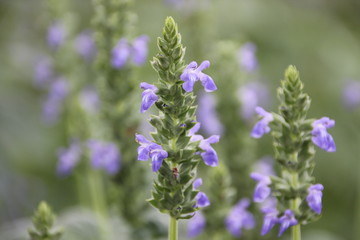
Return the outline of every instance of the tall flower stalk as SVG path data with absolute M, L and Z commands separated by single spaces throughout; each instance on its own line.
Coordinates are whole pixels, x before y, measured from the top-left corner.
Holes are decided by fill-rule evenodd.
M 289 66 L 285 73 L 285 80 L 281 80 L 281 85 L 278 91 L 278 97 L 280 102 L 279 113 L 270 113 L 259 107 L 256 110 L 261 118 L 254 127 L 251 135 L 255 138 L 259 138 L 271 131 L 272 135 L 275 152 L 275 158 L 281 169 L 280 176 L 270 176 L 258 173 L 252 173 L 251 177 L 258 182 L 254 194 L 254 202 L 263 202 L 267 201 L 272 203 L 263 208 L 264 220 L 262 231 L 262 235 L 268 233 L 276 224 L 280 224 L 279 237 L 289 228 L 292 227 L 292 240 L 301 240 L 301 225 L 306 224 L 315 220 L 320 216 L 322 208 L 322 195 L 323 185 L 315 183 L 315 179 L 312 175 L 315 166 L 315 162 L 313 158 L 315 153 L 315 145 L 328 152 L 334 152 L 336 149 L 332 136 L 326 131 L 335 125 L 335 121 L 325 117 L 317 120 L 305 118 L 310 107 L 310 99 L 308 95 L 303 92 L 303 84 L 300 79 L 298 70 L 293 66 Z
M 139 118 L 138 110 L 134 109 L 133 105 L 128 103 L 137 102 L 135 93 L 138 82 L 135 78 L 135 67 L 144 64 L 147 58 L 147 45 L 148 37 L 143 35 L 134 38 L 134 22 L 136 15 L 130 11 L 132 0 L 117 0 L 113 1 L 101 0 L 93 0 L 94 14 L 93 22 L 95 34 L 95 41 L 97 46 L 98 52 L 95 65 L 97 70 L 96 80 L 97 88 L 99 91 L 102 106 L 100 110 L 100 121 L 104 129 L 102 134 L 102 138 L 115 144 L 121 153 L 121 165 L 117 174 L 113 175 L 114 186 L 116 194 L 115 201 L 122 216 L 129 224 L 132 228 L 132 239 L 141 239 L 144 234 L 157 232 L 150 226 L 159 224 L 150 224 L 157 221 L 152 220 L 147 223 L 145 217 L 147 205 L 141 200 L 145 198 L 145 190 L 148 186 L 147 175 L 144 170 L 144 166 L 136 164 L 136 143 L 130 140 L 139 126 Z
M 138 150 L 138 160 L 152 159 L 152 170 L 157 173 L 157 178 L 154 182 L 152 196 L 148 201 L 151 205 L 170 216 L 169 239 L 173 240 L 177 239 L 177 220 L 182 219 L 190 219 L 198 209 L 210 205 L 206 194 L 197 190 L 202 181 L 194 181 L 198 164 L 203 160 L 206 165 L 216 166 L 218 161 L 216 152 L 211 145 L 219 140 L 218 135 L 205 139 L 196 133 L 199 127 L 196 123 L 195 111 L 196 112 L 195 98 L 192 92 L 194 84 L 199 80 L 207 92 L 216 91 L 216 86 L 212 78 L 203 72 L 210 65 L 209 61 L 204 61 L 198 67 L 196 62 L 192 62 L 186 67 L 184 63 L 184 56 L 185 52 L 177 26 L 173 18 L 168 17 L 165 22 L 162 39 L 159 37 L 157 43 L 160 53 L 155 56 L 151 62 L 153 67 L 159 76 L 159 81 L 154 85 L 143 83 L 139 86 L 144 90 L 142 97 L 141 113 L 147 110 L 154 104 L 159 111 L 159 115 L 151 115 L 150 122 L 156 131 L 151 134 L 153 141 L 148 140 L 144 136 L 137 134 L 136 139 L 140 146 Z

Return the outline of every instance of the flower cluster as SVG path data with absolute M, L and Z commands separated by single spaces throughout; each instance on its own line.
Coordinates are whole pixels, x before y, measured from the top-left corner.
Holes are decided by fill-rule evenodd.
M 123 68 L 125 66 L 129 59 L 136 65 L 143 65 L 145 62 L 147 58 L 148 50 L 147 46 L 149 39 L 146 35 L 142 35 L 138 37 L 130 44 L 129 41 L 125 38 L 121 38 L 116 45 L 112 50 L 112 56 L 111 63 L 114 68 L 119 69 Z

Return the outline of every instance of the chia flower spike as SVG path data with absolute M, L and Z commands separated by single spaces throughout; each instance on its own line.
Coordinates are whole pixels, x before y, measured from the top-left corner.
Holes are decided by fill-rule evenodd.
M 73 169 L 80 160 L 82 152 L 82 150 L 79 142 L 75 141 L 74 142 L 73 141 L 68 149 L 60 149 L 58 152 L 58 157 L 59 159 L 57 167 L 57 173 L 60 175 L 64 176 L 69 175 L 72 171 Z
M 264 215 L 264 221 L 261 233 L 263 235 L 269 232 L 275 224 L 280 224 L 280 230 L 278 235 L 281 236 L 287 229 L 291 227 L 293 232 L 293 240 L 300 240 L 300 225 L 309 223 L 316 220 L 322 209 L 322 195 L 323 185 L 314 183 L 313 171 L 315 164 L 313 159 L 315 152 L 314 144 L 328 152 L 333 152 L 336 150 L 335 143 L 331 135 L 326 130 L 335 126 L 335 121 L 327 117 L 324 117 L 317 120 L 311 119 L 306 119 L 307 112 L 310 107 L 310 99 L 308 95 L 303 92 L 303 85 L 299 77 L 299 73 L 294 66 L 289 66 L 285 73 L 285 80 L 281 80 L 281 86 L 278 90 L 278 97 L 280 101 L 279 113 L 269 113 L 260 108 L 255 109 L 262 118 L 253 129 L 253 137 L 259 137 L 271 130 L 273 138 L 276 162 L 281 166 L 280 176 L 271 175 L 256 173 L 252 173 L 251 177 L 258 182 L 254 195 L 254 201 L 259 202 L 270 202 L 271 204 L 262 208 Z
M 184 62 L 185 49 L 181 43 L 181 38 L 176 24 L 172 18 L 168 17 L 165 22 L 162 38 L 158 38 L 157 42 L 160 53 L 155 56 L 151 62 L 153 67 L 159 76 L 159 81 L 154 84 L 142 83 L 140 87 L 144 89 L 142 96 L 141 112 L 147 111 L 154 104 L 159 111 L 158 115 L 151 115 L 150 120 L 151 125 L 155 128 L 155 132 L 151 133 L 153 140 L 149 140 L 140 134 L 136 134 L 136 140 L 140 145 L 138 149 L 138 159 L 144 161 L 152 157 L 153 169 L 157 175 L 154 185 L 154 189 L 149 203 L 161 211 L 170 215 L 172 228 L 178 219 L 190 219 L 198 209 L 210 205 L 209 199 L 205 193 L 197 189 L 202 183 L 200 179 L 195 180 L 197 165 L 204 160 L 205 164 L 212 166 L 217 165 L 218 159 L 215 151 L 211 144 L 219 140 L 219 136 L 213 136 L 207 139 L 195 134 L 197 129 L 196 122 L 196 112 L 195 97 L 190 89 L 195 81 L 201 81 L 207 90 L 215 91 L 216 87 L 212 79 L 201 71 L 209 66 L 209 61 L 204 61 L 198 68 L 193 61 L 186 69 Z
M 128 43 L 127 39 L 123 38 L 118 41 L 117 45 L 113 48 L 112 52 L 112 56 L 111 63 L 114 68 L 119 69 L 123 68 L 127 62 L 127 61 L 130 56 L 131 52 L 131 48 Z

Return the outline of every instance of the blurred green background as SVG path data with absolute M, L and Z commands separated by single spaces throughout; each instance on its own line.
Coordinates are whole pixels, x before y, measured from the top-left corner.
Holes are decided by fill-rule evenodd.
M 356 0 L 305 0 L 301 1 L 291 0 L 209 0 L 209 6 L 201 10 L 204 17 L 202 25 L 204 29 L 193 29 L 192 22 L 188 19 L 189 10 L 171 8 L 159 0 L 136 0 L 133 5 L 133 10 L 138 16 L 136 32 L 150 36 L 149 53 L 150 57 L 156 53 L 156 37 L 161 34 L 161 30 L 165 17 L 171 15 L 178 22 L 184 44 L 187 48 L 187 62 L 195 59 L 200 56 L 211 61 L 208 51 L 202 51 L 200 46 L 191 43 L 194 37 L 199 38 L 204 42 L 223 40 L 250 41 L 256 44 L 261 76 L 270 87 L 273 105 L 271 110 L 275 110 L 277 102 L 275 98 L 276 89 L 286 67 L 291 63 L 299 69 L 307 93 L 312 97 L 312 106 L 308 117 L 328 116 L 336 120 L 336 127 L 330 131 L 337 144 L 337 153 L 329 154 L 319 150 L 316 159 L 317 164 L 314 175 L 325 187 L 323 202 L 323 214 L 320 220 L 303 228 L 305 239 L 333 239 L 354 240 L 360 238 L 360 147 L 360 119 L 359 108 L 352 111 L 344 107 L 342 100 L 342 91 L 347 79 L 360 79 L 360 2 Z M 45 199 L 59 215 L 66 215 L 77 200 L 73 178 L 60 179 L 55 175 L 56 157 L 56 149 L 61 146 L 64 137 L 61 126 L 47 127 L 41 121 L 41 103 L 44 97 L 33 85 L 33 68 L 38 58 L 46 52 L 46 27 L 44 2 L 39 0 L 0 0 L 0 211 L 0 237 L 5 240 L 16 230 L 24 235 L 29 223 L 28 219 L 39 201 Z M 84 28 L 89 28 L 92 15 L 91 2 L 83 0 L 73 0 L 73 8 L 78 14 Z M 148 63 L 140 70 L 139 78 L 152 83 L 157 78 Z M 264 144 L 263 152 L 257 155 L 272 154 L 272 149 Z M 208 33 L 202 36 L 203 31 Z M 219 94 L 223 94 L 219 88 Z

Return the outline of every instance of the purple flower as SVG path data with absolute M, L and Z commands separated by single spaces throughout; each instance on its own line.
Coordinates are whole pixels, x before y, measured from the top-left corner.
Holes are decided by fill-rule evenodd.
M 34 83 L 36 87 L 41 88 L 43 89 L 47 87 L 47 86 L 51 81 L 54 75 L 53 66 L 51 59 L 45 57 L 38 61 L 35 67 L 34 79 Z
M 280 230 L 278 236 L 280 237 L 284 232 L 286 230 L 290 227 L 295 225 L 299 223 L 298 222 L 295 218 L 294 213 L 289 209 L 285 210 L 285 211 L 283 216 L 279 218 Z
M 232 208 L 232 209 L 229 214 L 226 218 L 225 223 L 227 229 L 232 235 L 236 237 L 240 237 L 242 232 L 242 229 L 250 229 L 254 228 L 255 224 L 255 220 L 253 216 L 247 209 L 249 207 L 250 203 L 249 199 L 245 198 L 241 200 Z
M 221 135 L 223 133 L 224 129 L 224 128 L 218 117 L 218 115 L 216 111 L 216 99 L 214 95 L 205 94 L 201 94 L 199 97 L 198 106 L 198 115 L 197 115 L 199 122 L 201 122 L 205 132 L 210 135 L 217 134 Z
M 141 35 L 134 40 L 132 46 L 132 60 L 135 65 L 143 65 L 145 62 L 147 58 L 148 52 L 148 46 L 149 37 L 145 35 Z
M 210 205 L 210 202 L 207 196 L 204 192 L 199 192 L 196 196 L 195 198 L 196 202 L 196 207 L 206 207 Z
M 92 166 L 97 169 L 102 169 L 106 170 L 109 174 L 113 175 L 117 173 L 119 171 L 121 158 L 117 145 L 111 142 L 105 142 L 97 140 L 88 140 L 88 146 L 90 150 L 91 154 L 90 157 Z
M 328 152 L 335 152 L 336 150 L 336 146 L 334 141 L 331 135 L 327 132 L 327 128 L 331 128 L 335 126 L 335 121 L 330 119 L 327 117 L 323 117 L 322 119 L 316 120 L 312 123 L 313 130 L 312 131 L 312 139 L 313 143 L 324 150 Z
M 202 71 L 210 66 L 210 62 L 208 61 L 203 61 L 198 68 L 196 61 L 193 61 L 187 66 L 182 74 L 181 73 L 180 79 L 185 82 L 183 84 L 183 89 L 187 92 L 191 92 L 193 91 L 193 87 L 196 81 L 200 80 L 206 92 L 212 92 L 216 90 L 217 90 L 217 88 L 212 78 L 206 74 L 202 73 Z
M 272 175 L 276 175 L 275 174 L 273 167 L 273 164 L 274 160 L 270 157 L 267 156 L 263 157 L 258 161 L 254 164 L 253 168 L 254 172 L 258 173 L 262 175 L 268 176 Z
M 158 97 L 156 94 L 156 93 L 158 89 L 156 86 L 149 84 L 145 82 L 143 82 L 140 84 L 140 88 L 144 89 L 143 93 L 142 94 L 142 99 L 140 111 L 142 113 L 149 109 L 158 99 Z
M 262 225 L 261 235 L 264 235 L 268 233 L 279 221 L 278 216 L 277 218 L 278 212 L 276 208 L 277 207 L 270 207 L 266 208 L 263 208 L 262 211 L 264 214 L 263 227 Z
M 214 167 L 218 165 L 218 157 L 216 151 L 212 148 L 211 144 L 219 142 L 220 136 L 218 135 L 213 135 L 210 137 L 206 139 L 203 138 L 203 136 L 194 134 L 199 130 L 200 126 L 200 123 L 197 123 L 189 132 L 189 136 L 191 136 L 191 141 L 193 142 L 200 141 L 199 147 L 203 150 L 206 151 L 201 153 L 201 155 L 206 165 Z
M 55 22 L 50 26 L 48 30 L 47 37 L 48 44 L 51 48 L 55 49 L 62 45 L 63 44 L 65 40 L 66 34 L 65 26 L 60 22 Z
M 112 56 L 111 63 L 114 68 L 119 69 L 123 68 L 127 62 L 128 58 L 130 57 L 131 51 L 131 47 L 130 47 L 126 38 L 121 38 L 118 42 L 116 46 L 113 48 L 112 52 Z
M 259 107 L 256 107 L 255 110 L 257 114 L 263 117 L 262 119 L 257 122 L 252 130 L 251 135 L 254 138 L 259 138 L 263 136 L 263 135 L 267 133 L 271 130 L 269 126 L 268 126 L 270 122 L 274 120 L 274 118 L 272 114 L 268 112 L 266 112 L 263 108 Z
M 201 178 L 196 179 L 193 183 L 193 187 L 194 189 L 198 189 L 203 183 Z
M 271 193 L 271 188 L 268 186 L 271 184 L 271 180 L 269 176 L 254 172 L 250 174 L 251 178 L 258 182 L 255 188 L 254 194 L 253 197 L 254 202 L 263 202 Z
M 255 113 L 255 110 L 256 106 L 264 105 L 268 105 L 269 99 L 269 95 L 267 87 L 263 84 L 258 82 L 251 82 L 241 87 L 238 91 L 238 98 L 241 104 L 241 116 L 244 120 L 251 121 Z
M 57 166 L 57 173 L 62 176 L 65 176 L 70 174 L 75 166 L 79 161 L 81 157 L 82 151 L 80 144 L 76 141 L 73 141 L 68 149 L 61 148 L 58 152 L 58 158 L 59 160 Z
M 343 90 L 343 101 L 346 107 L 353 109 L 360 105 L 360 82 L 352 80 L 347 82 Z
M 258 64 L 256 56 L 256 48 L 255 44 L 251 43 L 246 43 L 240 48 L 237 54 L 240 64 L 243 69 L 248 72 L 252 72 L 256 70 L 258 66 Z
M 94 40 L 92 35 L 90 31 L 84 31 L 77 36 L 74 43 L 75 49 L 78 53 L 78 54 L 82 56 L 85 60 L 90 61 L 94 58 L 96 52 L 96 48 Z
M 206 221 L 204 216 L 203 215 L 200 211 L 197 211 L 193 217 L 189 220 L 188 225 L 188 229 L 187 236 L 191 238 L 197 236 L 203 232 L 206 225 Z
M 99 110 L 100 106 L 100 100 L 96 90 L 94 87 L 89 86 L 87 87 L 81 91 L 79 98 L 81 106 L 88 112 L 91 113 L 95 113 Z
M 322 206 L 322 191 L 324 188 L 322 184 L 317 184 L 310 186 L 308 189 L 308 195 L 306 199 L 310 208 L 315 212 L 318 214 L 321 214 Z
M 43 117 L 45 122 L 50 124 L 56 122 L 59 116 L 61 110 L 62 104 L 66 96 L 68 95 L 69 91 L 69 86 L 67 80 L 63 78 L 60 78 L 55 81 L 52 84 L 49 91 L 48 96 L 43 106 Z
M 159 170 L 161 166 L 164 159 L 168 157 L 168 153 L 159 145 L 148 140 L 142 135 L 138 134 L 136 134 L 136 140 L 140 145 L 137 150 L 138 152 L 138 160 L 143 161 L 147 161 L 150 157 L 152 160 L 152 171 L 156 172 L 157 171 Z

